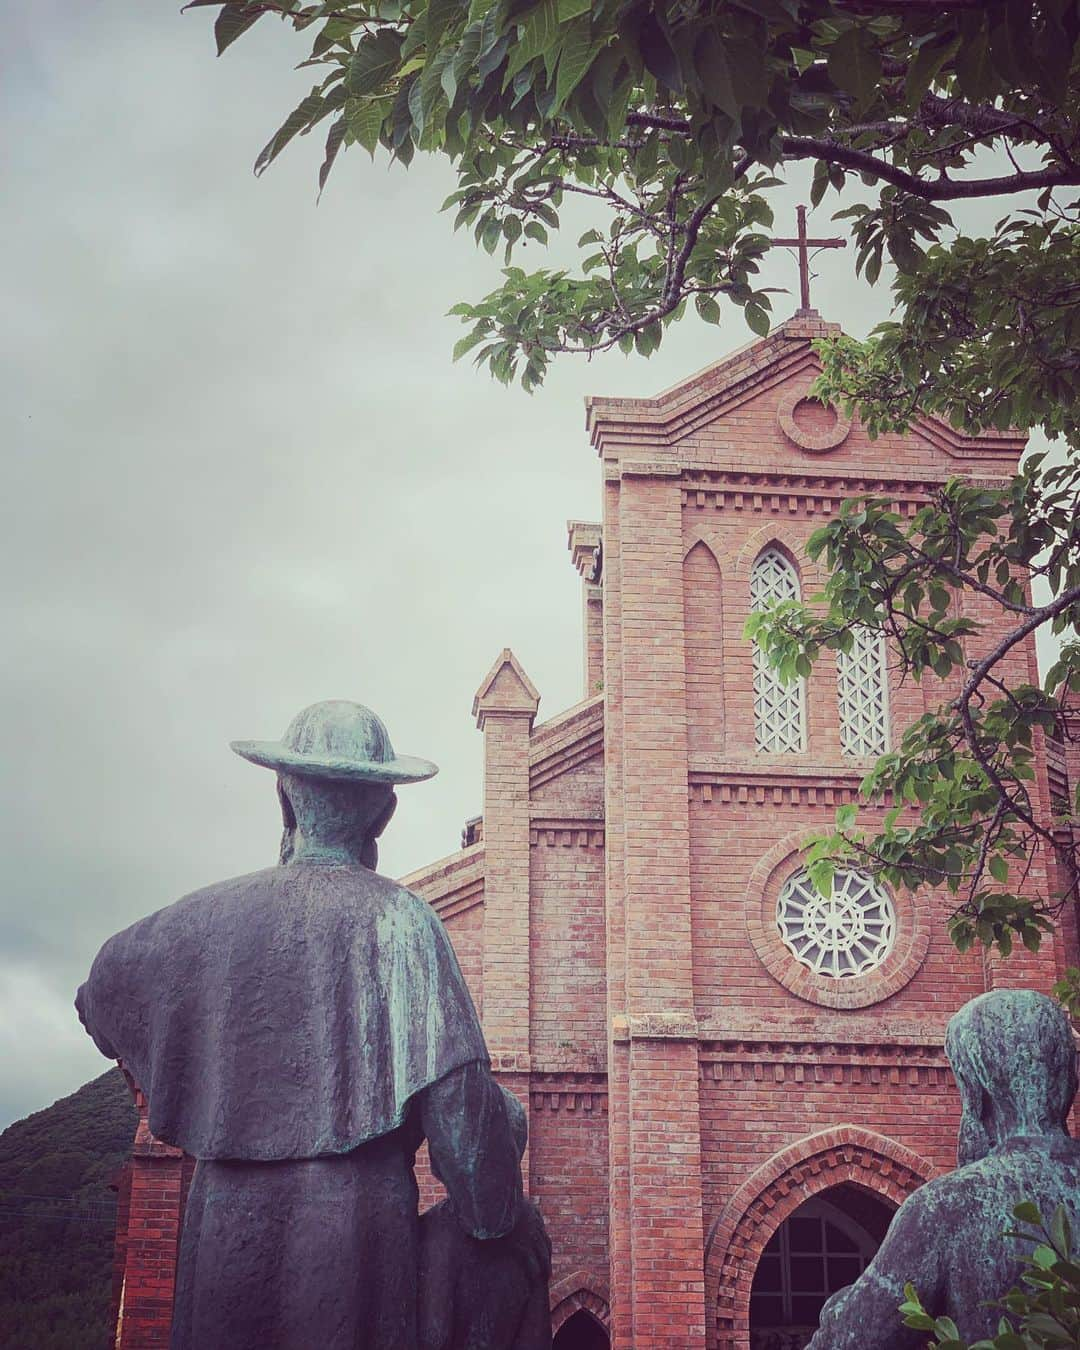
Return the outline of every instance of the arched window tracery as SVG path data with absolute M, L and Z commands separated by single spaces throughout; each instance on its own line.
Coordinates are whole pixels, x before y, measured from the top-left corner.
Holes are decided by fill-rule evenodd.
M 805 681 L 801 678 L 790 684 L 784 685 L 756 642 L 753 651 L 754 723 L 756 750 L 767 753 L 800 753 L 806 750 Z M 752 612 L 768 610 L 780 602 L 800 599 L 799 579 L 793 564 L 775 546 L 762 551 L 753 566 L 750 579 L 750 600 Z
M 837 689 L 842 751 L 846 756 L 865 757 L 884 754 L 889 749 L 887 673 L 885 637 L 879 629 L 861 626 L 853 630 L 853 642 L 850 652 L 837 652 Z

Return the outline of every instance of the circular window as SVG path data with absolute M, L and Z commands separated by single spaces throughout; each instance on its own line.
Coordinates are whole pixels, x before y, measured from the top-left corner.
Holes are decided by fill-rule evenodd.
M 776 922 L 785 946 L 798 961 L 818 975 L 840 979 L 866 974 L 880 967 L 892 951 L 897 936 L 894 906 L 888 894 L 867 875 L 853 870 L 836 871 L 830 896 L 818 893 L 804 868 L 786 880 L 777 899 Z
M 787 438 L 802 449 L 812 453 L 820 453 L 835 449 L 843 443 L 851 430 L 852 418 L 830 405 L 824 405 L 810 396 L 808 387 L 790 389 L 778 406 L 777 419 L 781 430 Z

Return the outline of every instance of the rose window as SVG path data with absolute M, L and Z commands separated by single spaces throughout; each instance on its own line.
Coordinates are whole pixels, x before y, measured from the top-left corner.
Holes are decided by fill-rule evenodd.
M 803 869 L 786 881 L 778 898 L 776 916 L 781 937 L 794 958 L 818 974 L 835 979 L 863 975 L 881 966 L 895 943 L 896 923 L 894 907 L 888 894 L 869 876 L 853 870 L 837 870 L 829 897 L 820 895 Z

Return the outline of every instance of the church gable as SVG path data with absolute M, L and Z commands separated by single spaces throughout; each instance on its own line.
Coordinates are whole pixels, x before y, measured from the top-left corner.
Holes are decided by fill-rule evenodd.
M 975 437 L 959 433 L 937 418 L 920 418 L 906 435 L 883 435 L 873 442 L 857 420 L 807 397 L 821 366 L 812 348 L 813 340 L 840 335 L 839 327 L 810 314 L 794 317 L 766 338 L 752 343 L 652 399 L 589 399 L 587 421 L 593 443 L 606 463 L 626 474 L 663 464 L 693 472 L 750 473 L 755 481 L 780 473 L 806 478 L 847 475 L 869 481 L 852 483 L 847 495 L 878 490 L 887 465 L 889 479 L 938 480 L 951 473 L 1009 474 L 1025 443 L 1014 433 L 987 432 Z

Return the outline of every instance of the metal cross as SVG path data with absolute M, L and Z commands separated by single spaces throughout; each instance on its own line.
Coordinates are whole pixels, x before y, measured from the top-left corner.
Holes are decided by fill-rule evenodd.
M 799 253 L 799 262 L 801 295 L 799 313 L 811 312 L 810 293 L 809 253 L 811 248 L 846 248 L 846 240 L 839 238 L 813 239 L 807 237 L 806 222 L 806 207 L 800 204 L 797 208 L 798 238 L 773 238 L 770 246 L 795 247 Z

